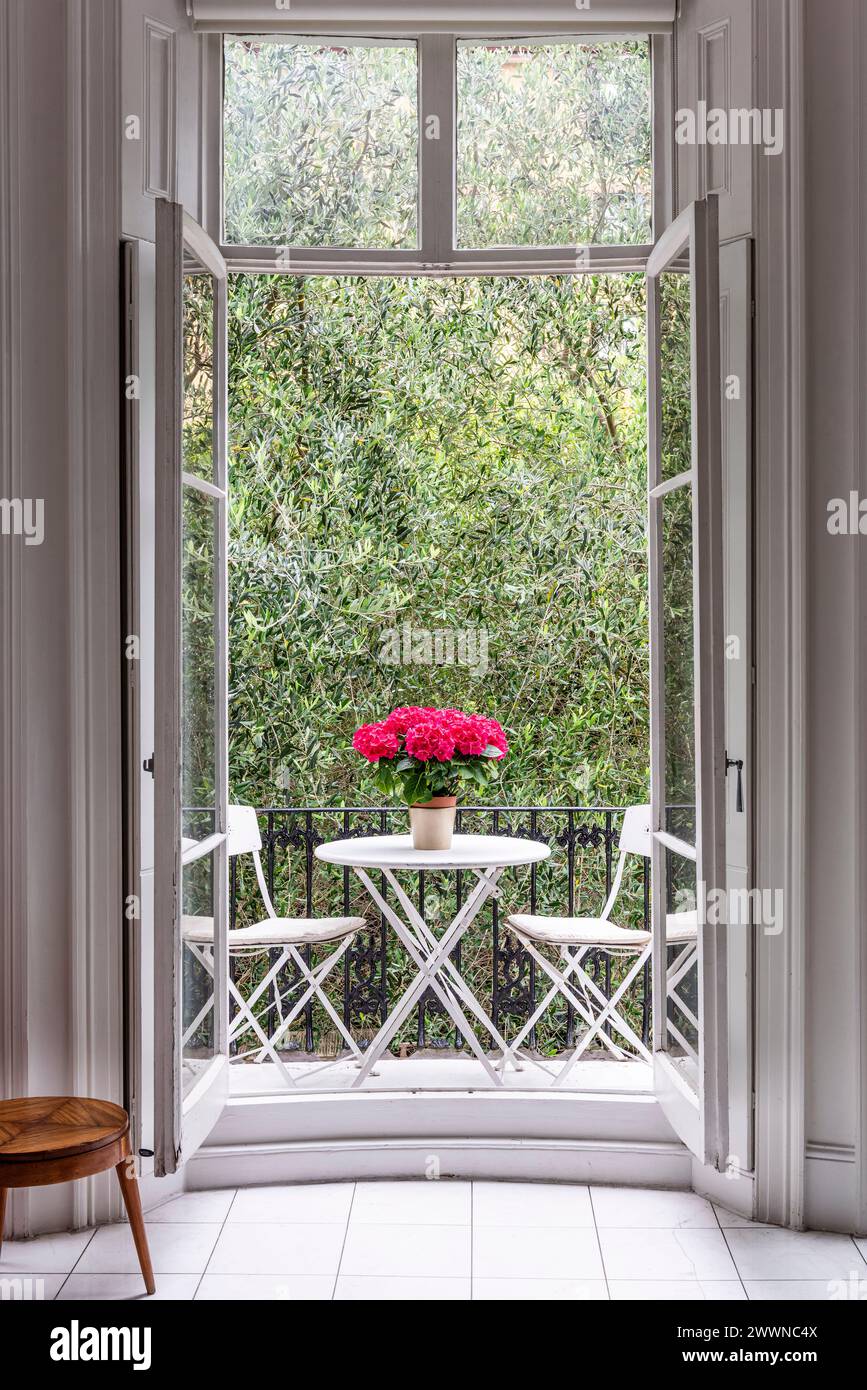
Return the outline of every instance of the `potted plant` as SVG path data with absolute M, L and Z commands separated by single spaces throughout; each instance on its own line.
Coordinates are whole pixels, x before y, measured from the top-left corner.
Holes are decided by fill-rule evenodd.
M 410 809 L 413 846 L 421 850 L 442 850 L 451 848 L 459 787 L 468 783 L 483 790 L 497 777 L 499 763 L 509 749 L 503 729 L 496 720 L 450 708 L 402 707 L 393 710 L 385 721 L 360 726 L 353 737 L 353 747 L 375 767 L 374 780 L 378 790 L 386 796 L 399 795 Z

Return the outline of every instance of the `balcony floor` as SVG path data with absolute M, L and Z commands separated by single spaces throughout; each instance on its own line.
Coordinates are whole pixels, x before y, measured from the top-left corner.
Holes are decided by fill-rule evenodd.
M 325 1300 L 688 1300 L 837 1299 L 867 1292 L 867 1242 L 842 1235 L 791 1231 L 754 1225 L 689 1192 L 563 1184 L 444 1181 L 406 1181 L 206 1190 L 176 1196 L 145 1214 L 159 1300 Z M 0 1266 L 7 1297 L 146 1301 L 129 1228 L 122 1224 L 89 1231 L 4 1243 Z
M 415 1055 L 407 1059 L 383 1058 L 360 1090 L 394 1092 L 495 1090 L 480 1063 L 474 1058 L 446 1055 Z M 349 1091 L 358 1074 L 354 1062 L 345 1061 L 329 1064 L 316 1058 L 292 1063 L 287 1068 L 297 1084 L 291 1092 L 273 1063 L 233 1065 L 230 1069 L 231 1096 Z M 574 1065 L 560 1094 L 595 1092 L 637 1094 L 653 1092 L 652 1067 L 641 1060 L 616 1061 L 599 1057 L 579 1061 Z M 564 1063 L 558 1059 L 544 1061 L 544 1069 L 527 1062 L 520 1073 L 509 1067 L 503 1091 L 547 1091 Z

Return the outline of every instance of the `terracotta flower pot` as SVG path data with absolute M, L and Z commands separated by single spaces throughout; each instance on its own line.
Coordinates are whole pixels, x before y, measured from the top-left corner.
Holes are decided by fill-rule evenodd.
M 415 849 L 424 851 L 447 850 L 451 848 L 456 812 L 456 796 L 438 796 L 425 803 L 419 803 L 410 807 L 410 816 L 413 845 Z

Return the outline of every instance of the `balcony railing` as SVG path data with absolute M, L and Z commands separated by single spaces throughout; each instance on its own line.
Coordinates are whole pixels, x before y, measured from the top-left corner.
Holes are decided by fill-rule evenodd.
M 454 953 L 455 962 L 503 1035 L 513 1037 L 541 999 L 547 983 L 503 921 L 512 912 L 525 911 L 563 915 L 598 916 L 610 888 L 623 809 L 615 807 L 494 806 L 460 808 L 456 829 L 465 833 L 487 833 L 531 838 L 551 846 L 551 858 L 540 864 L 507 870 L 501 881 L 502 899 L 488 904 Z M 289 916 L 362 915 L 371 926 L 357 935 L 327 993 L 348 1029 L 362 1046 L 375 1032 L 415 972 L 387 923 L 350 870 L 324 864 L 314 857 L 315 847 L 330 840 L 407 831 L 407 812 L 399 808 L 266 807 L 258 810 L 267 883 L 278 914 Z M 392 1043 L 392 1054 L 406 1056 L 418 1049 L 467 1050 L 437 998 L 429 991 Z M 469 890 L 471 875 L 457 871 L 429 871 L 415 876 L 413 891 L 420 912 L 434 929 L 451 921 Z M 338 1054 L 340 1040 L 323 1009 L 314 1003 L 281 1045 L 293 1061 Z M 583 1026 L 563 999 L 551 1005 L 527 1041 L 539 1056 L 555 1057 L 575 1045 Z M 630 856 L 613 916 L 620 926 L 647 927 L 649 923 L 649 864 Z M 250 861 L 243 858 L 230 861 L 230 927 L 261 921 L 265 914 Z M 619 1006 L 645 1044 L 650 1036 L 650 967 L 643 968 Z M 256 1007 L 263 1025 L 272 1033 L 295 981 L 294 968 L 286 967 Z M 587 969 L 601 991 L 610 998 L 629 963 L 600 953 L 587 958 Z M 265 954 L 260 958 L 232 959 L 232 978 L 243 995 L 248 996 L 269 967 Z M 256 1039 L 241 1035 L 234 1046 L 237 1054 L 250 1052 Z M 483 1045 L 491 1041 L 481 1030 Z

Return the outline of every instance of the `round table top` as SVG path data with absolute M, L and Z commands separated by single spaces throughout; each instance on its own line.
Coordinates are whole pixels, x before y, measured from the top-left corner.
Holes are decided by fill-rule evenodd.
M 56 1096 L 24 1098 L 0 1101 L 0 1162 L 19 1160 L 29 1162 L 81 1154 L 107 1146 L 124 1135 L 129 1127 L 126 1110 L 114 1103 L 83 1097 Z
M 413 849 L 411 834 L 346 839 L 317 846 L 315 854 L 323 862 L 350 867 L 384 869 L 482 869 L 525 865 L 539 862 L 549 858 L 550 847 L 533 840 L 516 837 L 455 834 L 450 850 L 424 851 Z

